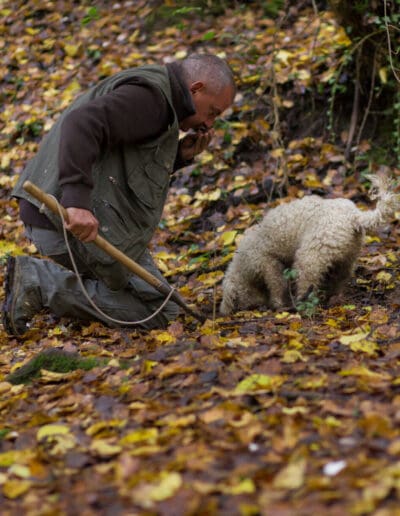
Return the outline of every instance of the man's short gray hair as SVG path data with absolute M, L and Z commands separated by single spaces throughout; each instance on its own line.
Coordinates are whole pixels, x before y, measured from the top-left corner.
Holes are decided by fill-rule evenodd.
M 234 96 L 236 91 L 236 87 L 232 70 L 226 62 L 217 56 L 210 54 L 191 54 L 181 62 L 182 71 L 185 79 L 188 83 L 199 81 L 206 83 L 207 87 L 217 94 L 227 87 L 231 88 Z

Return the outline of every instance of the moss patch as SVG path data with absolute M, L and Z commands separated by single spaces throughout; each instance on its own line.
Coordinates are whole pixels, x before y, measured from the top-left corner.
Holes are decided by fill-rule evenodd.
M 22 384 L 29 383 L 34 378 L 40 376 L 40 370 L 43 369 L 54 372 L 64 373 L 80 369 L 89 370 L 101 364 L 99 360 L 95 358 L 83 358 L 77 353 L 72 353 L 57 349 L 50 349 L 39 353 L 26 364 L 14 372 L 8 375 L 7 379 L 10 383 L 17 384 Z

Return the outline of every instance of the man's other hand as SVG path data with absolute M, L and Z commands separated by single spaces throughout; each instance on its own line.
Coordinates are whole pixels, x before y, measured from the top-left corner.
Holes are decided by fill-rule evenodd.
M 185 161 L 189 161 L 193 158 L 207 148 L 214 134 L 213 129 L 209 129 L 203 132 L 199 131 L 194 133 L 190 133 L 180 140 L 179 145 L 179 151 L 181 159 Z
M 97 219 L 94 216 L 91 211 L 84 209 L 70 207 L 66 209 L 68 216 L 68 222 L 65 222 L 66 229 L 82 242 L 90 242 L 94 240 L 98 233 L 98 228 L 99 224 Z

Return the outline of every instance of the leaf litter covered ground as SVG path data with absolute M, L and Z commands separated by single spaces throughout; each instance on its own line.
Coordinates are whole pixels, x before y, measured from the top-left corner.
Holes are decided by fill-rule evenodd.
M 363 171 L 368 165 L 360 160 L 356 168 L 345 161 L 342 144 L 333 145 L 327 134 L 309 136 L 300 122 L 292 133 L 293 111 L 317 84 L 324 91 L 350 42 L 329 11 L 316 12 L 314 3 L 293 7 L 281 26 L 254 3 L 239 3 L 214 17 L 192 9 L 172 11 L 173 2 L 163 2 L 173 15 L 166 23 L 153 2 L 79 3 L 28 0 L 24 2 L 1 2 L 0 44 L 3 107 L 0 112 L 1 255 L 37 252 L 25 239 L 15 204 L 8 196 L 17 176 L 62 108 L 81 90 L 121 68 L 179 58 L 193 50 L 216 52 L 226 57 L 234 68 L 239 88 L 235 105 L 216 129 L 212 153 L 204 152 L 193 166 L 176 174 L 160 228 L 151 245 L 161 270 L 188 301 L 208 314 L 203 326 L 184 314 L 165 331 L 114 330 L 97 323 L 85 324 L 40 313 L 25 338 L 12 340 L 0 329 L 0 503 L 2 514 L 238 515 L 367 514 L 386 516 L 400 514 L 400 371 L 398 246 L 400 239 L 398 219 L 367 238 L 355 275 L 342 298 L 324 310 L 306 302 L 302 312 L 242 312 L 228 319 L 218 317 L 221 278 L 243 230 L 262 217 L 263 212 L 283 199 L 311 193 L 350 198 L 365 208 L 369 205 Z M 360 153 L 372 144 L 361 141 Z

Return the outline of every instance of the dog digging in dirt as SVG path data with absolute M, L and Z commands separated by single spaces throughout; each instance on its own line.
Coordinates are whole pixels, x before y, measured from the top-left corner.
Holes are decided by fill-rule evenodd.
M 284 269 L 292 269 L 296 270 L 295 302 L 302 300 L 312 291 L 317 292 L 320 299 L 326 302 L 334 295 L 339 294 L 355 269 L 356 261 L 360 253 L 366 231 L 372 231 L 391 219 L 400 207 L 400 196 L 393 191 L 393 181 L 385 175 L 373 175 L 368 178 L 371 183 L 370 198 L 378 200 L 374 210 L 362 211 L 351 201 L 343 198 L 325 199 L 315 195 L 310 195 L 276 207 L 267 212 L 261 223 L 246 230 L 228 267 L 222 284 L 223 294 L 220 310 L 223 315 L 228 315 L 237 310 L 244 310 L 264 306 L 269 308 L 278 309 L 289 305 L 290 301 L 287 282 L 284 277 Z

